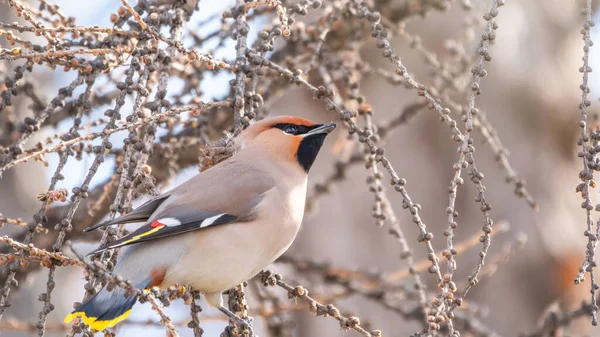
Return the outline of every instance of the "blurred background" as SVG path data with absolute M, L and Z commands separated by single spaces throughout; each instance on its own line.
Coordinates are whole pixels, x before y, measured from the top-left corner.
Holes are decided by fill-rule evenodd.
M 574 310 L 590 298 L 588 280 L 577 286 L 572 281 L 585 256 L 585 214 L 580 207 L 581 198 L 575 191 L 582 166 L 577 151 L 581 74 L 583 1 L 559 0 L 508 1 L 499 11 L 495 43 L 490 50 L 492 61 L 486 65 L 488 76 L 482 79 L 482 93 L 477 99 L 477 107 L 485 112 L 509 152 L 511 165 L 527 183 L 527 188 L 539 206 L 537 213 L 513 193 L 514 186 L 505 182 L 505 173 L 498 165 L 493 152 L 483 142 L 480 134 L 474 133 L 478 170 L 485 174 L 488 201 L 492 206 L 491 215 L 496 224 L 509 225 L 510 229 L 494 236 L 487 262 L 501 260 L 493 277 L 483 277 L 466 299 L 478 319 L 499 335 L 512 336 L 534 332 L 549 310 Z M 399 258 L 401 249 L 387 227 L 378 228 L 372 216 L 373 196 L 365 182 L 369 174 L 362 164 L 349 166 L 345 178 L 331 185 L 330 192 L 316 196 L 314 186 L 333 174 L 346 131 L 339 128 L 325 146 L 310 174 L 308 195 L 316 201 L 306 214 L 302 230 L 287 255 L 350 269 L 378 271 L 384 273 L 408 268 Z M 421 217 L 436 236 L 432 243 L 438 252 L 445 247 L 447 188 L 454 174 L 452 164 L 457 160 L 456 143 L 450 140 L 451 133 L 434 111 L 423 109 L 392 132 L 386 140 L 386 154 L 400 176 L 406 179 L 410 197 L 422 206 Z M 442 62 L 452 58 L 451 45 L 462 45 L 466 54 L 474 56 L 483 26 L 479 21 L 491 5 L 491 1 L 474 1 L 471 11 L 464 11 L 465 1 L 449 1 L 448 11 L 431 10 L 425 16 L 415 15 L 405 25 L 410 38 L 393 33 L 390 40 L 395 50 L 416 80 L 428 86 L 436 86 L 432 66 L 410 40 L 415 37 Z M 45 192 L 59 156 L 48 155 L 49 168 L 35 161 L 6 172 L 0 180 L 0 211 L 4 216 L 29 221 L 39 208 L 37 194 Z M 23 336 L 36 334 L 16 323 L 35 322 L 41 305 L 37 297 L 46 287 L 47 270 L 32 272 L 11 296 L 11 305 L 0 324 L 4 336 Z M 396 118 L 407 104 L 420 102 L 414 90 L 408 90 L 375 76 L 361 78 L 360 89 L 373 111 L 373 121 L 382 122 Z M 389 336 L 406 336 L 423 328 L 414 320 L 407 320 L 362 296 L 350 296 L 335 303 Z M 84 276 L 80 267 L 58 268 L 54 307 L 48 318 L 48 335 L 64 335 L 62 318 L 83 295 Z M 338 119 L 334 112 L 325 110 L 305 89 L 295 87 L 270 100 L 269 114 L 298 115 L 320 122 Z M 456 209 L 459 213 L 456 241 L 463 242 L 480 235 L 483 221 L 476 198 L 476 188 L 463 173 L 466 183 L 459 187 Z M 54 0 L 64 14 L 76 18 L 77 25 L 111 27 L 110 15 L 121 5 L 119 1 L 96 1 Z M 335 320 L 318 317 L 303 309 L 285 315 L 295 327 L 293 336 L 319 336 L 358 335 L 354 331 L 342 332 Z M 116 327 L 117 336 L 164 336 L 164 326 L 141 324 L 148 320 L 159 321 L 147 304 L 136 306 L 129 320 L 135 322 Z M 428 252 L 417 241 L 418 231 L 409 213 L 402 209 L 402 197 L 392 190 L 387 195 L 418 262 L 426 258 Z M 222 22 L 212 17 L 235 4 L 231 1 L 203 0 L 185 28 L 194 30 L 198 23 L 211 20 L 203 29 L 218 29 Z M 26 76 L 42 88 L 47 98 L 72 80 L 69 74 L 40 68 Z M 228 94 L 231 73 L 218 73 L 199 84 L 204 100 Z M 456 283 L 463 286 L 478 261 L 479 243 L 457 257 Z M 58 186 L 70 190 L 81 183 L 91 162 L 91 157 L 67 163 L 66 178 Z M 201 324 L 207 336 L 217 336 L 228 323 L 202 302 Z M 374 39 L 360 47 L 361 56 L 374 68 L 394 69 L 382 56 Z M 294 276 L 286 264 L 273 265 L 287 280 L 300 282 L 314 293 L 330 291 L 325 286 L 302 275 Z M 565 336 L 600 335 L 599 329 L 591 329 L 590 317 L 584 315 L 564 332 Z M 197 173 L 197 164 L 181 168 L 173 181 L 158 187 L 166 191 Z M 90 187 L 105 182 L 114 170 L 115 160 L 108 157 Z M 166 310 L 176 322 L 189 318 L 189 310 L 178 300 Z M 30 143 L 68 129 L 73 121 L 66 119 L 53 128 L 42 129 Z M 592 113 L 598 113 L 599 73 L 590 73 Z M 214 53 L 217 58 L 235 60 L 235 41 L 230 39 Z M 0 22 L 22 21 L 7 3 L 0 3 Z M 11 110 L 22 119 L 29 114 L 29 99 L 15 99 Z M 256 35 L 271 19 L 258 19 L 250 23 L 249 41 L 256 41 Z M 374 6 L 407 6 L 421 1 L 391 0 Z M 98 242 L 75 242 L 75 246 L 83 252 L 92 250 Z M 600 68 L 597 48 L 591 48 L 591 69 Z M 257 334 L 267 336 L 264 318 L 256 318 Z M 435 279 L 425 271 L 422 275 L 430 290 L 436 291 Z M 600 29 L 593 27 L 591 40 L 600 41 Z M 8 73 L 15 65 L 3 60 L 2 71 Z M 309 27 L 315 20 L 310 14 L 300 19 Z M 285 290 L 273 289 L 283 302 L 287 301 Z M 193 331 L 180 327 L 181 336 L 193 336 Z M 127 135 L 117 134 L 112 139 L 116 145 Z M 104 108 L 94 109 L 90 117 L 102 115 Z M 249 308 L 253 309 L 253 289 L 249 289 Z M 4 235 L 16 230 L 7 225 L 1 230 Z M 527 237 L 523 247 L 513 247 Z M 407 277 L 400 282 L 413 285 Z M 463 130 L 458 114 L 455 118 Z

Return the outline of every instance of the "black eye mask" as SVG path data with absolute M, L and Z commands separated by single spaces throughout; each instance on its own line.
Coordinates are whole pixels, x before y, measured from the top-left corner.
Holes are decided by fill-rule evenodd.
M 312 130 L 322 125 L 318 124 L 317 124 L 310 126 L 301 125 L 289 123 L 279 123 L 281 124 L 276 124 L 272 126 L 285 132 L 290 133 L 286 131 L 290 128 L 294 128 L 296 131 L 290 134 L 296 135 L 300 135 L 305 134 Z
M 300 142 L 296 155 L 297 160 L 299 165 L 308 173 L 314 162 L 322 146 L 327 135 L 327 133 L 315 133 L 317 134 L 305 136 Z M 324 124 L 317 124 L 310 126 L 300 125 L 288 123 L 282 123 L 272 126 L 292 135 L 302 135 L 307 133 L 314 129 L 321 127 Z M 292 128 L 296 132 L 290 133 L 290 132 Z

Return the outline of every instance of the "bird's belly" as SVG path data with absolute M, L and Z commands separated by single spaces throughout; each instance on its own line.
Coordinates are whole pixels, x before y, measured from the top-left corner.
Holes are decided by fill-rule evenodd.
M 171 284 L 187 284 L 206 293 L 220 292 L 231 288 L 251 278 L 281 255 L 292 243 L 298 231 L 299 224 L 278 224 L 254 221 L 245 223 L 238 223 L 202 230 L 191 234 L 192 240 L 188 241 L 189 247 L 188 253 L 183 257 L 181 261 L 168 270 L 163 284 L 167 286 Z

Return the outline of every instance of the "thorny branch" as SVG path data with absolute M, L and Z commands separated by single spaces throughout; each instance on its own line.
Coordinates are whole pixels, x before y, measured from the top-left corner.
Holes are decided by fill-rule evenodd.
M 377 330 L 371 332 L 367 331 L 360 325 L 360 321 L 358 317 L 346 317 L 340 314 L 340 310 L 331 304 L 325 305 L 320 303 L 310 296 L 308 294 L 308 290 L 301 286 L 292 286 L 284 282 L 279 274 L 274 274 L 269 271 L 264 271 L 260 273 L 261 281 L 265 286 L 274 286 L 276 285 L 284 289 L 288 292 L 288 298 L 293 299 L 298 298 L 305 302 L 309 305 L 309 310 L 319 316 L 323 315 L 330 316 L 339 321 L 340 327 L 343 330 L 352 329 L 367 337 L 376 337 L 381 336 L 381 332 Z
M 590 36 L 591 27 L 595 26 L 592 20 L 592 0 L 586 0 L 586 5 L 581 12 L 585 17 L 585 21 L 584 26 L 581 32 L 584 43 L 583 66 L 579 69 L 583 76 L 581 87 L 582 97 L 579 106 L 581 114 L 581 119 L 579 123 L 581 130 L 581 136 L 578 141 L 578 145 L 582 147 L 578 155 L 583 161 L 583 169 L 579 174 L 582 183 L 577 186 L 576 191 L 580 192 L 583 199 L 581 206 L 586 212 L 586 221 L 587 225 L 584 235 L 588 237 L 588 242 L 586 252 L 586 257 L 574 281 L 576 284 L 580 283 L 584 280 L 585 272 L 589 273 L 591 290 L 591 301 L 589 313 L 592 318 L 592 324 L 597 326 L 597 313 L 598 307 L 596 303 L 596 293 L 599 287 L 596 281 L 594 271 L 596 264 L 595 252 L 600 235 L 600 223 L 599 221 L 594 231 L 594 221 L 591 212 L 594 208 L 592 204 L 590 187 L 595 187 L 596 183 L 593 179 L 593 173 L 597 168 L 598 157 L 595 147 L 588 147 L 590 139 L 587 126 L 588 118 L 588 108 L 591 104 L 588 98 L 590 89 L 588 83 L 589 74 L 592 70 L 589 64 L 589 53 L 592 43 Z M 598 135 L 593 135 L 592 137 L 595 141 Z M 597 205 L 596 210 L 600 209 Z

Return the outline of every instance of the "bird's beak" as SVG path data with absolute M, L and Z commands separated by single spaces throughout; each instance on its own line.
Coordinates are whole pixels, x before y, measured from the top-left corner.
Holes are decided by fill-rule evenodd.
M 318 134 L 327 134 L 334 130 L 336 128 L 336 124 L 332 122 L 329 123 L 323 124 L 322 124 L 306 133 L 304 136 L 305 137 Z

